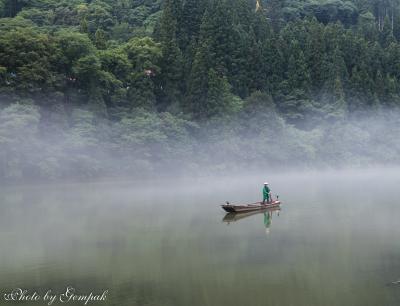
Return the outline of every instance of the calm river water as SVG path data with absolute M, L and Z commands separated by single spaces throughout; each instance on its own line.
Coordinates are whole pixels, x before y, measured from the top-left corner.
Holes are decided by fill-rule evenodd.
M 219 205 L 228 200 L 234 203 L 254 202 L 260 199 L 264 177 L 247 176 L 232 178 L 146 182 L 121 182 L 18 187 L 1 188 L 0 196 L 0 305 L 18 304 L 5 300 L 6 294 L 17 288 L 28 290 L 27 294 L 36 292 L 40 299 L 34 302 L 20 302 L 19 305 L 48 305 L 42 298 L 48 290 L 57 295 L 65 292 L 68 286 L 75 288 L 75 294 L 99 294 L 108 289 L 106 301 L 88 302 L 87 305 L 172 306 L 291 306 L 369 306 L 400 306 L 400 284 L 391 284 L 400 279 L 400 171 L 384 170 L 330 174 L 298 174 L 277 176 L 269 175 L 272 192 L 279 194 L 283 204 L 280 211 L 256 214 L 243 218 L 225 215 Z M 56 299 L 52 305 L 84 305 L 83 301 L 64 303 Z

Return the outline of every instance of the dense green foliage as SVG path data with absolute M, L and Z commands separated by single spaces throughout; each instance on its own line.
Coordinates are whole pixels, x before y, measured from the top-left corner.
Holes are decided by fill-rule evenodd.
M 258 11 L 253 0 L 69 0 L 0 0 L 0 178 L 19 179 L 27 176 L 49 178 L 117 173 L 141 173 L 186 160 L 192 170 L 206 162 L 224 168 L 230 167 L 229 159 L 246 167 L 256 164 L 290 163 L 308 165 L 328 159 L 336 164 L 340 162 L 369 162 L 382 158 L 386 163 L 398 160 L 399 145 L 396 136 L 396 116 L 385 117 L 388 109 L 397 109 L 400 105 L 400 2 L 393 0 L 265 0 Z M 376 125 L 370 127 L 360 117 L 373 112 Z M 389 142 L 384 153 L 373 147 L 385 138 Z M 385 122 L 393 128 L 388 136 L 377 122 Z

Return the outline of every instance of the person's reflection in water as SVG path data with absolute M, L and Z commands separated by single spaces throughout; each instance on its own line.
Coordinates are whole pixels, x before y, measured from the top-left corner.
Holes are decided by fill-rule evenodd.
M 272 211 L 265 211 L 264 214 L 264 219 L 265 231 L 267 235 L 270 233 L 270 228 L 272 220 Z
M 275 212 L 279 218 L 280 212 L 280 208 L 275 208 L 277 209 L 269 209 L 252 212 L 246 213 L 229 213 L 225 215 L 222 221 L 226 223 L 228 225 L 233 222 L 236 222 L 249 217 L 256 215 L 259 217 L 258 215 L 264 214 L 263 215 L 265 230 L 266 234 L 269 234 L 272 221 L 272 216 Z

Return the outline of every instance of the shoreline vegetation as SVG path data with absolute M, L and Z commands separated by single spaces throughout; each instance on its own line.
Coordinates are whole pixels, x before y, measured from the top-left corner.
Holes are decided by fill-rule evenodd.
M 228 173 L 232 171 L 267 169 L 310 169 L 394 165 L 400 163 L 400 5 L 397 1 L 369 0 L 270 1 L 260 2 L 256 9 L 256 1 L 238 0 L 224 1 L 188 0 L 143 1 L 81 0 L 65 1 L 47 0 L 25 1 L 0 0 L 0 181 L 5 183 L 86 180 L 110 177 L 150 177 L 210 173 Z

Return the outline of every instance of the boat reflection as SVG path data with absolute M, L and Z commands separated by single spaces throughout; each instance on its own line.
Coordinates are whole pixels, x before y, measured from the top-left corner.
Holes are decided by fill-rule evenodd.
M 266 234 L 269 234 L 272 221 L 272 219 L 274 212 L 278 217 L 280 212 L 280 207 L 275 207 L 273 208 L 269 208 L 262 210 L 248 212 L 242 213 L 238 213 L 230 212 L 232 213 L 227 213 L 222 220 L 224 222 L 228 224 L 228 225 L 233 222 L 237 222 L 238 221 L 255 215 L 262 214 L 263 214 L 264 218 L 264 225 Z

